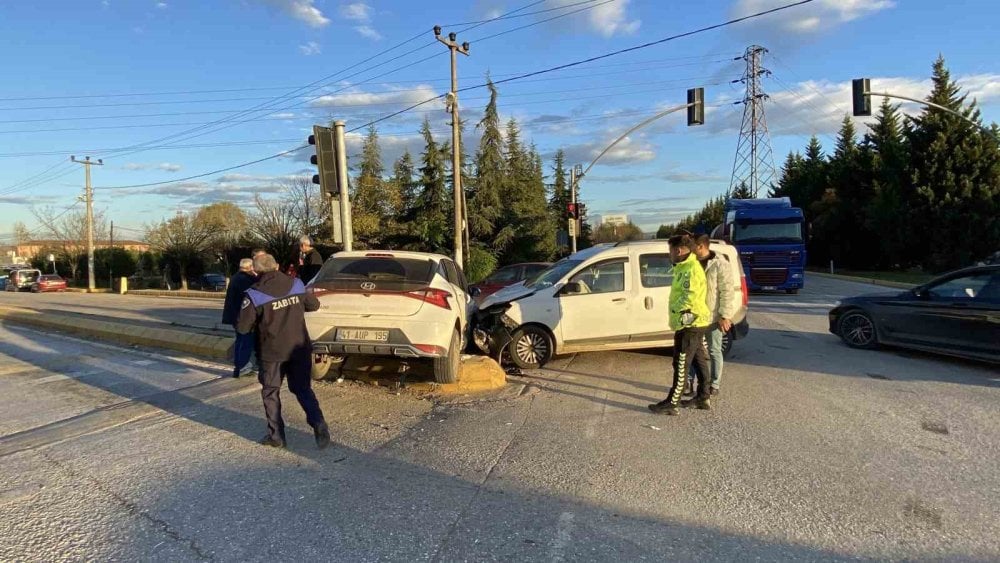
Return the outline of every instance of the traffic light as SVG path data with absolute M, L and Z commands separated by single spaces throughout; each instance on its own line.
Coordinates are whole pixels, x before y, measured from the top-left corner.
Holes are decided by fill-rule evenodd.
M 317 125 L 313 128 L 315 134 L 308 136 L 308 144 L 316 146 L 316 153 L 309 158 L 311 163 L 318 166 L 318 174 L 314 175 L 312 179 L 313 183 L 321 185 L 321 190 L 337 198 L 340 193 L 337 168 L 336 148 L 333 129 Z
M 870 79 L 863 78 L 861 79 L 853 79 L 852 84 L 853 116 L 871 116 Z
M 705 121 L 704 102 L 704 88 L 687 89 L 687 100 L 688 104 L 692 104 L 687 109 L 687 126 L 698 125 L 703 125 Z
M 577 218 L 579 219 L 583 219 L 587 216 L 586 209 L 586 205 L 583 203 L 577 203 Z
M 577 204 L 575 203 L 567 203 L 567 218 L 572 219 L 579 219 Z

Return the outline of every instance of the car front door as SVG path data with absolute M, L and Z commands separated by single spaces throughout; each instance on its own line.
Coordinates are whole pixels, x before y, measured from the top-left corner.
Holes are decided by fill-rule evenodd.
M 557 327 L 566 345 L 601 345 L 628 342 L 630 280 L 626 273 L 629 263 L 627 258 L 615 258 L 586 265 L 574 274 L 558 295 L 560 318 Z M 579 292 L 569 293 L 564 291 L 571 287 L 578 288 Z
M 669 299 L 672 281 L 673 264 L 668 253 L 645 253 L 638 256 L 638 282 L 630 322 L 631 342 L 654 342 L 667 339 L 672 332 L 669 326 Z
M 911 299 L 889 305 L 896 329 L 896 337 L 901 343 L 959 353 L 976 353 L 980 345 L 975 342 L 984 336 L 989 303 L 979 297 L 990 284 L 992 276 L 988 273 L 978 273 L 949 278 L 922 289 Z

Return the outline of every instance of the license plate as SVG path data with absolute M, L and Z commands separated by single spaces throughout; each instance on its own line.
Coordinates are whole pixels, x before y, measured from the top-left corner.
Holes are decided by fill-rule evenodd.
M 766 291 L 773 291 L 777 289 L 775 286 L 764 286 L 762 289 Z
M 337 329 L 336 339 L 339 341 L 363 341 L 388 342 L 389 330 L 354 329 Z

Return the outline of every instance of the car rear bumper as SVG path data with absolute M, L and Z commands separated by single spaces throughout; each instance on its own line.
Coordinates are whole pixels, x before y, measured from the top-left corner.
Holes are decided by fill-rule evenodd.
M 441 354 L 432 354 L 421 350 L 410 344 L 378 343 L 320 342 L 313 342 L 313 354 L 326 354 L 338 356 L 359 355 L 386 356 L 404 358 L 434 358 L 441 357 Z

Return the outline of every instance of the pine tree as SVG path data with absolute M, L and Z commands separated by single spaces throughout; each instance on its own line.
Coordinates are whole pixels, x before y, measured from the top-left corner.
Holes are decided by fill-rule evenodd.
M 868 230 L 876 235 L 877 251 L 877 267 L 888 268 L 912 265 L 913 257 L 907 253 L 907 208 L 910 199 L 905 191 L 908 185 L 906 177 L 906 144 L 902 134 L 898 107 L 889 103 L 888 98 L 884 98 L 874 124 L 870 125 L 864 143 L 867 153 L 871 155 L 870 161 L 872 198 L 865 213 Z
M 549 205 L 553 216 L 560 219 L 565 218 L 568 204 L 571 203 L 571 197 L 565 165 L 565 154 L 563 150 L 559 149 L 554 156 L 553 167 L 553 187 Z
M 414 172 L 414 164 L 410 153 L 407 149 L 394 164 L 392 181 L 400 195 L 400 202 L 397 219 L 400 223 L 412 221 L 414 217 L 414 210 L 419 193 L 419 185 L 413 180 Z
M 370 248 L 380 247 L 383 223 L 383 208 L 385 193 L 383 174 L 384 170 L 381 160 L 381 154 L 376 127 L 371 125 L 363 142 L 359 174 L 355 181 L 351 204 L 354 235 L 358 242 Z
M 733 191 L 729 196 L 733 199 L 753 199 L 754 196 L 749 187 L 745 181 L 741 181 L 741 182 Z
M 923 236 L 940 232 L 953 243 L 947 244 L 930 244 L 923 248 L 923 266 L 932 271 L 942 271 L 967 265 L 995 251 L 1000 244 L 1000 227 L 997 218 L 1000 213 L 1000 150 L 997 146 L 997 138 L 964 119 L 930 106 L 914 119 L 906 134 L 909 144 L 910 181 L 913 187 L 909 216 L 912 232 Z M 933 89 L 927 101 L 949 108 L 977 123 L 982 123 L 975 102 L 965 104 L 966 97 L 952 80 L 942 56 L 933 65 Z
M 497 107 L 498 91 L 489 79 L 487 85 L 490 91 L 490 100 L 485 110 L 482 120 L 477 124 L 477 128 L 483 131 L 475 157 L 475 184 L 468 203 L 470 229 L 472 236 L 494 249 L 497 248 L 496 239 L 502 213 L 502 205 L 501 194 L 504 190 L 505 172 L 505 164 L 503 154 L 503 141 Z
M 448 212 L 445 181 L 447 173 L 442 148 L 434 139 L 430 126 L 429 119 L 425 117 L 421 130 L 421 134 L 425 142 L 425 149 L 422 155 L 421 177 L 420 181 L 421 189 L 415 205 L 415 232 L 425 250 L 439 252 L 446 252 L 449 229 L 447 224 Z

